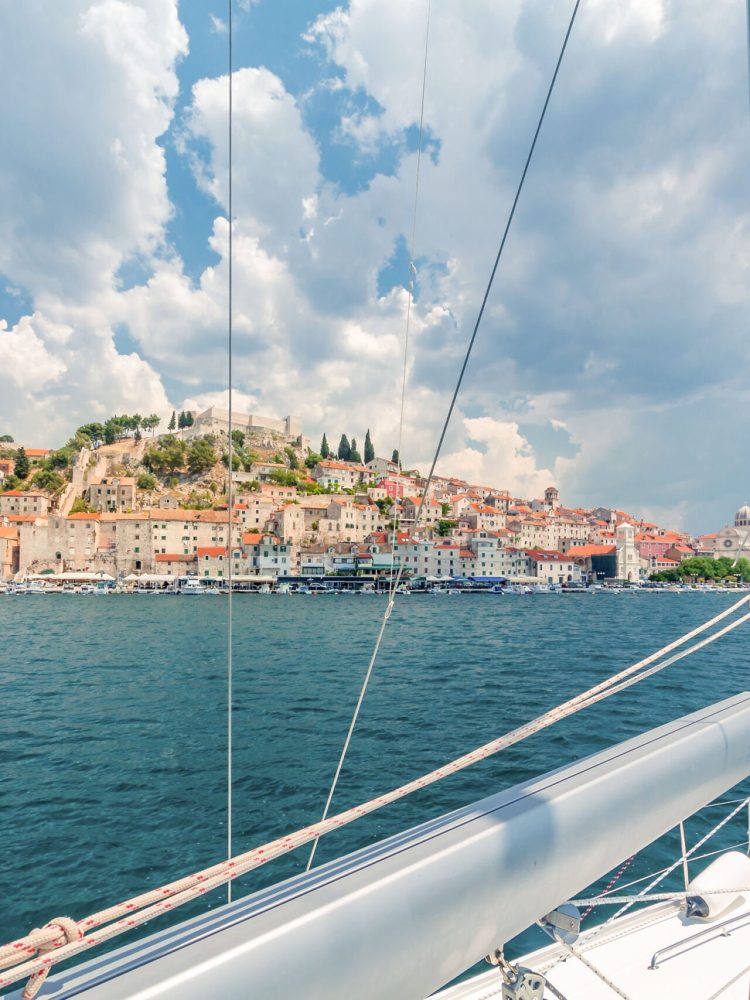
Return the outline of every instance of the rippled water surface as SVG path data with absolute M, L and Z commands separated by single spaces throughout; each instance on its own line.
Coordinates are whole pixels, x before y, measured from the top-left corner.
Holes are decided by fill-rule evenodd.
M 0 894 L 0 939 L 9 939 L 62 913 L 77 917 L 222 858 L 226 848 L 226 599 L 216 598 L 51 596 L 1 599 L 0 838 L 4 890 Z M 733 601 L 731 594 L 689 594 L 505 597 L 406 597 L 397 603 L 334 802 L 342 809 L 433 768 L 519 724 L 669 641 Z M 236 595 L 234 647 L 235 686 L 234 845 L 237 852 L 318 819 L 383 610 L 382 599 L 362 596 L 302 597 Z M 639 686 L 565 721 L 504 753 L 323 839 L 319 847 L 319 863 L 748 688 L 749 633 L 742 629 Z M 307 855 L 304 849 L 240 880 L 238 895 L 302 870 Z M 677 839 L 670 837 L 640 854 L 626 878 L 635 878 L 674 859 Z M 743 840 L 743 825 L 729 826 L 723 844 Z M 705 820 L 695 819 L 688 832 L 692 841 L 707 827 Z M 199 907 L 223 903 L 222 892 Z

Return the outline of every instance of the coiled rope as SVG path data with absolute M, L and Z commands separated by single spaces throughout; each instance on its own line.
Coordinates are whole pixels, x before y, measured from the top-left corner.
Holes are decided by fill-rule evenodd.
M 35 976 L 24 992 L 25 1000 L 33 998 L 53 965 L 90 949 L 205 894 L 266 863 L 491 756 L 566 718 L 647 678 L 715 641 L 750 620 L 750 613 L 743 614 L 709 635 L 677 653 L 672 652 L 719 623 L 750 602 L 750 593 L 709 620 L 643 659 L 525 724 L 437 769 L 366 802 L 205 869 L 106 909 L 77 922 L 80 940 L 71 940 L 61 930 L 65 918 L 59 918 L 0 949 L 0 982 L 0 989 L 28 976 Z M 699 850 L 704 838 L 689 853 Z M 719 826 L 731 818 L 731 813 Z

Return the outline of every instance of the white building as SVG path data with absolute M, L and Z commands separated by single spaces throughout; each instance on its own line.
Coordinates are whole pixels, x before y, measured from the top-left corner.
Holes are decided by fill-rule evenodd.
M 638 582 L 640 578 L 640 556 L 635 544 L 635 529 L 629 522 L 622 522 L 615 530 L 615 540 L 617 564 L 617 579 L 629 582 Z
M 733 526 L 725 526 L 716 534 L 714 553 L 716 557 L 726 556 L 734 560 L 742 557 L 750 559 L 750 506 L 744 505 L 736 512 Z

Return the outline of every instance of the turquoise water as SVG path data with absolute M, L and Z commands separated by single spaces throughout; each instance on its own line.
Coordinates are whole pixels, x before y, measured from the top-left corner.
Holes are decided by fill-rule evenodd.
M 219 860 L 226 850 L 226 600 L 217 598 L 77 597 L 0 598 L 2 709 L 0 720 L 0 846 L 4 887 L 0 893 L 0 940 L 7 940 L 61 913 L 77 917 Z M 407 597 L 397 602 L 335 800 L 339 810 L 410 779 L 502 733 L 659 647 L 735 600 L 726 594 L 644 594 L 632 596 Z M 319 816 L 382 613 L 382 599 L 356 596 L 315 598 L 238 595 L 235 599 L 234 844 L 237 852 L 304 825 Z M 565 721 L 498 756 L 322 840 L 317 864 L 748 688 L 749 634 L 745 627 L 639 686 Z M 301 871 L 308 855 L 305 848 L 239 880 L 238 895 Z M 672 836 L 640 854 L 626 878 L 635 878 L 675 859 L 677 841 Z M 741 841 L 746 832 L 738 819 L 716 846 Z M 186 916 L 225 900 L 221 892 L 182 911 Z M 690 842 L 708 827 L 701 817 L 689 825 Z

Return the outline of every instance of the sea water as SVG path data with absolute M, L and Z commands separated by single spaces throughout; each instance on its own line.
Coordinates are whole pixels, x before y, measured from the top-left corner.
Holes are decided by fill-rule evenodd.
M 63 914 L 77 918 L 220 860 L 227 848 L 227 598 L 221 597 L 57 595 L 0 598 L 0 859 L 0 941 L 6 941 Z M 729 605 L 735 594 L 683 593 L 505 596 L 399 596 L 334 799 L 335 812 L 396 786 L 506 732 L 653 651 Z M 290 596 L 237 594 L 234 598 L 233 849 L 238 853 L 319 819 L 383 612 L 384 599 L 372 596 Z M 747 689 L 750 632 L 744 627 L 651 679 L 554 726 L 519 745 L 322 839 L 316 865 Z M 235 897 L 304 870 L 309 848 L 304 848 L 238 880 Z M 623 882 L 664 866 L 680 855 L 674 833 L 639 854 Z M 139 935 L 225 902 L 225 889 L 149 925 Z M 723 813 L 714 810 L 688 823 L 688 841 L 692 843 Z M 725 829 L 715 847 L 741 842 L 747 835 L 742 816 Z M 510 953 L 542 943 L 531 933 L 515 943 Z M 680 870 L 667 885 L 679 888 Z

